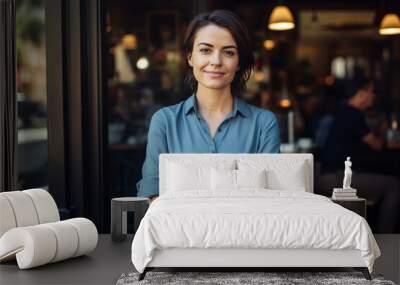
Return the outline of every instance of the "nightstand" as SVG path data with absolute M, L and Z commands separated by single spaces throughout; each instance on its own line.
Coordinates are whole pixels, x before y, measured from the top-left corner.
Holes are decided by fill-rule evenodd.
M 366 199 L 362 198 L 346 199 L 334 199 L 330 198 L 333 202 L 338 204 L 345 208 L 350 210 L 356 213 L 366 219 Z
M 127 212 L 134 212 L 134 233 L 139 226 L 141 220 L 144 216 L 149 206 L 149 199 L 140 197 L 121 197 L 119 198 L 113 198 L 111 201 L 111 233 L 112 241 L 124 241 L 127 237 Z

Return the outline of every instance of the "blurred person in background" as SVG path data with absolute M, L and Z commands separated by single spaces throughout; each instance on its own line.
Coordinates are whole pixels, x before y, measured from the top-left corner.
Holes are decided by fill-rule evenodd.
M 387 125 L 384 120 L 379 120 L 377 124 L 371 128 L 368 123 L 364 112 L 373 106 L 375 97 L 373 81 L 371 79 L 363 77 L 356 80 L 351 84 L 350 91 L 350 96 L 344 103 L 340 105 L 335 115 L 326 140 L 321 152 L 321 160 L 323 169 L 332 170 L 341 169 L 347 156 L 351 156 L 356 168 L 361 170 L 393 175 L 399 175 L 399 171 L 398 159 L 393 158 L 393 153 L 386 151 L 386 131 Z
M 366 198 L 373 205 L 377 212 L 376 224 L 371 226 L 374 232 L 381 233 L 389 233 L 400 232 L 400 181 L 393 175 L 387 175 L 396 173 L 398 159 L 385 151 L 384 126 L 378 127 L 373 130 L 368 126 L 364 112 L 373 106 L 375 96 L 373 83 L 371 79 L 361 78 L 353 82 L 351 95 L 338 109 L 329 128 L 327 139 L 321 149 L 321 159 L 323 175 L 317 177 L 316 192 L 327 196 L 331 195 L 333 187 L 338 187 L 340 181 L 343 177 L 343 163 L 348 155 L 352 158 L 354 173 L 352 187 L 357 189 L 360 197 Z

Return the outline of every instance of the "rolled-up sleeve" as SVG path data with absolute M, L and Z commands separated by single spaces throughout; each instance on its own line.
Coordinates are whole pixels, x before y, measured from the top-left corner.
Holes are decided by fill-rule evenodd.
M 280 151 L 280 143 L 281 145 L 280 136 L 280 131 L 277 119 L 275 115 L 271 114 L 272 115 L 268 120 L 268 122 L 263 130 L 261 134 L 260 141 L 260 147 L 258 151 L 258 153 L 279 153 Z
M 159 154 L 168 152 L 167 142 L 166 135 L 166 123 L 164 114 L 162 109 L 155 113 L 152 117 L 149 128 L 148 135 L 146 151 L 146 157 L 143 165 L 142 172 L 142 178 L 137 184 L 137 195 L 140 197 L 147 197 L 159 194 Z

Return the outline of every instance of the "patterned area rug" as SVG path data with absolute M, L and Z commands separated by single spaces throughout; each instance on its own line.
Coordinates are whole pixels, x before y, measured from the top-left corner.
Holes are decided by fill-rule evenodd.
M 381 275 L 371 275 L 372 281 L 366 280 L 361 272 L 148 272 L 144 280 L 138 281 L 139 273 L 132 273 L 122 274 L 116 284 L 119 285 L 131 285 L 138 284 L 142 285 L 149 284 L 155 284 L 159 285 L 168 284 L 174 285 L 199 284 L 227 285 L 266 284 L 270 285 L 315 284 L 341 285 L 350 284 L 380 284 L 395 285 L 393 281 L 384 280 Z

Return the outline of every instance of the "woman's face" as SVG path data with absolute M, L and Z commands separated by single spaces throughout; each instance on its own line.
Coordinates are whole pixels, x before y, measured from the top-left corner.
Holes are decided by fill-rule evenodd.
M 200 87 L 201 86 L 210 89 L 224 89 L 229 88 L 234 78 L 235 74 L 239 69 L 239 58 L 237 46 L 235 41 L 228 29 L 210 24 L 199 29 L 195 36 L 192 52 L 188 58 L 188 63 L 193 69 L 193 73 Z

